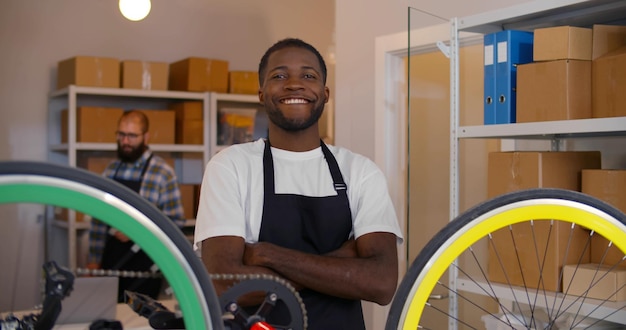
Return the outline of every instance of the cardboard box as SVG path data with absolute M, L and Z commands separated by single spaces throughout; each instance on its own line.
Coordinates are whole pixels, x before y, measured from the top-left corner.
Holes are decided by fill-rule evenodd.
M 609 204 L 623 212 L 626 212 L 626 170 L 596 169 L 598 170 L 582 170 L 582 192 L 596 198 Z M 605 238 L 598 234 L 594 234 L 591 240 L 591 251 L 590 262 L 599 264 L 612 265 L 619 264 L 624 256 L 624 252 L 612 244 Z M 626 263 L 622 263 L 620 267 L 626 267 Z
M 113 163 L 117 158 L 113 152 L 109 152 L 109 155 L 92 155 L 91 153 L 82 155 L 82 154 L 77 157 L 77 167 L 85 169 L 98 175 L 102 175 L 109 164 Z
M 184 211 L 184 215 L 185 219 L 195 219 L 196 217 L 198 205 L 198 199 L 197 194 L 199 189 L 196 184 L 179 184 L 179 189 L 181 193 L 181 200 L 183 205 Z
M 488 155 L 488 197 L 492 198 L 499 195 L 519 190 L 535 188 L 557 188 L 581 191 L 581 172 L 585 169 L 601 169 L 601 153 L 597 151 L 575 151 L 553 152 L 515 151 L 517 152 L 493 152 Z
M 203 144 L 204 124 L 204 120 L 193 119 L 189 119 L 191 120 L 176 121 L 176 136 L 175 143 L 180 144 L 190 144 L 201 145 Z
M 176 121 L 191 120 L 203 119 L 203 102 L 197 101 L 187 101 L 185 102 L 179 102 L 173 103 L 170 107 L 175 111 L 176 115 Z
M 593 25 L 592 32 L 593 35 L 592 40 L 592 60 L 594 60 L 601 56 L 618 49 L 626 45 L 626 26 L 610 25 Z
M 259 90 L 259 79 L 258 72 L 254 71 L 229 71 L 229 93 L 244 94 L 258 94 Z
M 124 111 L 122 108 L 104 107 L 78 107 L 76 110 L 76 142 L 83 142 L 108 143 L 116 143 L 116 138 L 115 132 L 118 126 L 118 122 Z M 61 143 L 68 143 L 68 110 L 62 110 L 61 115 Z
M 169 63 L 127 60 L 121 63 L 121 74 L 122 78 L 121 83 L 121 88 L 147 90 L 168 90 L 169 68 Z
M 611 269 L 607 266 L 589 263 L 591 264 L 573 265 L 565 265 L 563 272 L 563 287 L 567 294 L 578 296 L 584 296 L 588 298 L 612 301 L 626 301 L 626 269 Z
M 591 91 L 591 61 L 569 60 L 541 62 L 518 65 L 517 106 L 517 123 L 592 118 Z
M 195 57 L 191 57 L 170 64 L 169 88 L 173 90 L 192 91 L 197 92 L 210 91 L 224 93 L 228 92 L 228 61 Z
M 592 196 L 611 205 L 623 212 L 626 213 L 626 170 L 616 169 L 587 169 L 582 171 L 582 192 Z
M 148 144 L 175 144 L 175 112 L 171 110 L 158 110 L 138 109 L 134 109 L 142 112 L 147 116 L 149 123 L 149 139 Z
M 626 116 L 626 76 L 626 46 L 606 54 L 593 61 L 592 76 L 592 116 L 596 118 L 607 117 Z
M 70 85 L 100 87 L 120 88 L 120 67 L 119 60 L 114 58 L 97 57 L 89 56 L 77 56 L 58 62 L 57 68 L 57 89 L 61 89 Z
M 55 220 L 65 221 L 69 221 L 69 213 L 70 209 L 59 207 L 54 207 L 54 216 Z M 76 211 L 75 212 L 75 221 L 80 223 L 84 222 L 88 222 L 91 221 L 92 217 L 83 213 Z
M 575 227 L 570 243 L 570 224 L 556 221 L 551 233 L 548 229 L 550 224 L 549 220 L 535 219 L 533 232 L 528 222 L 512 225 L 512 232 L 507 228 L 492 233 L 493 245 L 489 245 L 488 275 L 490 280 L 501 283 L 510 283 L 514 285 L 545 289 L 552 291 L 560 291 L 559 273 L 563 264 L 578 262 L 579 258 L 585 262 L 589 261 L 589 250 L 584 247 L 590 232 L 580 227 Z M 601 152 L 532 152 L 494 152 L 489 154 L 488 167 L 488 197 L 490 198 L 510 192 L 534 188 L 559 188 L 580 191 L 581 183 L 581 170 L 588 168 L 601 168 Z M 544 244 L 549 231 L 551 236 L 547 248 L 542 248 L 538 259 L 534 239 Z M 539 283 L 539 265 L 543 265 L 542 284 Z M 566 248 L 569 243 L 570 248 L 566 258 Z M 516 244 L 512 244 L 512 236 Z
M 559 26 L 555 27 L 534 29 L 534 38 L 533 61 L 547 61 L 568 59 L 577 60 L 592 60 L 592 29 L 586 28 L 567 26 Z
M 204 125 L 203 116 L 203 102 L 190 101 L 188 102 L 178 102 L 173 104 L 171 108 L 175 111 L 176 123 L 176 135 L 175 142 L 178 144 L 203 144 Z

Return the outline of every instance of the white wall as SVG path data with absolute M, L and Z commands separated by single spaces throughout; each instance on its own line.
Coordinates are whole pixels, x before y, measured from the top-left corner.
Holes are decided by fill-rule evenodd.
M 115 0 L 1 0 L 0 5 L 0 160 L 28 160 L 45 161 L 47 151 L 47 96 L 55 87 L 57 62 L 76 55 L 110 56 L 121 60 L 130 59 L 171 62 L 191 56 L 229 60 L 230 70 L 256 70 L 262 53 L 274 42 L 285 37 L 299 37 L 316 46 L 324 55 L 333 43 L 335 15 L 334 0 L 318 0 L 313 7 L 309 2 L 272 0 L 255 1 L 239 0 L 152 0 L 152 12 L 143 22 L 128 22 L 120 14 Z M 42 207 L 29 205 L 5 205 L 0 211 L 0 265 L 9 271 L 0 272 L 0 310 L 32 308 L 39 298 L 39 279 L 43 257 L 43 227 L 37 216 L 43 212 Z

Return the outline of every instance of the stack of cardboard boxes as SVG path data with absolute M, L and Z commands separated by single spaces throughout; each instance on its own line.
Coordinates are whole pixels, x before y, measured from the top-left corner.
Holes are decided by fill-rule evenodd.
M 517 123 L 545 121 L 626 116 L 626 96 L 623 92 L 626 87 L 626 26 L 595 25 L 591 28 L 564 26 L 536 29 L 534 33 L 533 62 L 519 65 L 517 79 Z
M 176 136 L 175 143 L 180 144 L 203 144 L 203 124 L 203 106 L 202 102 L 196 101 L 188 101 L 184 102 L 179 102 L 172 105 L 172 107 L 175 113 L 175 126 Z
M 58 62 L 57 89 L 62 89 L 69 85 L 146 90 L 176 90 L 180 91 L 252 94 L 258 93 L 259 84 L 257 71 L 229 71 L 229 61 L 195 57 L 191 57 L 171 63 L 129 60 L 123 61 L 114 58 L 87 56 L 77 56 Z M 204 144 L 202 110 L 202 102 L 184 102 L 172 104 L 168 109 L 137 109 L 147 114 L 150 121 L 150 142 L 154 144 Z M 121 112 L 128 109 L 87 106 L 79 106 L 76 110 L 77 125 L 76 142 L 115 143 L 114 135 Z M 68 142 L 67 117 L 67 109 L 62 114 L 62 143 Z
M 533 62 L 518 65 L 517 106 L 517 123 L 531 122 L 591 118 L 591 55 L 592 33 L 591 29 L 565 26 L 534 30 Z
M 190 57 L 171 63 L 149 61 L 127 60 L 121 61 L 115 58 L 88 56 L 76 56 L 59 62 L 57 66 L 57 89 L 65 88 L 69 85 L 147 90 L 170 90 L 200 92 L 209 92 L 247 94 L 257 94 L 259 86 L 257 71 L 229 71 L 229 61 L 197 57 Z

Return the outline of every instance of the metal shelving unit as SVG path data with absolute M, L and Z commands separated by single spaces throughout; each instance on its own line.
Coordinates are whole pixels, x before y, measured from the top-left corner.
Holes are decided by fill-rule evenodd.
M 531 31 L 538 28 L 566 25 L 590 27 L 594 24 L 626 23 L 626 1 L 622 0 L 536 0 L 514 6 L 466 17 L 455 18 L 451 20 L 450 59 L 451 79 L 450 92 L 451 118 L 450 122 L 451 134 L 450 159 L 450 218 L 455 219 L 459 212 L 459 139 L 501 139 L 550 140 L 558 142 L 563 139 L 593 137 L 626 136 L 626 117 L 584 119 L 576 120 L 494 125 L 466 126 L 459 126 L 460 105 L 459 100 L 459 34 L 466 32 L 483 34 L 512 29 Z M 449 285 L 452 289 L 468 286 L 451 267 Z M 454 297 L 450 297 L 450 315 L 456 315 L 458 302 Z M 450 321 L 449 329 L 456 329 L 456 324 Z
M 117 148 L 115 143 L 86 143 L 76 141 L 77 116 L 77 107 L 86 104 L 92 105 L 115 106 L 126 108 L 151 108 L 166 109 L 168 103 L 180 101 L 199 101 L 204 103 L 204 118 L 209 118 L 209 93 L 175 91 L 137 90 L 131 89 L 70 86 L 50 93 L 49 98 L 48 125 L 49 161 L 77 167 L 78 152 L 114 152 Z M 67 215 L 67 220 L 60 220 L 54 219 L 54 211 L 49 211 L 47 217 L 47 233 L 57 233 L 54 238 L 67 240 L 67 250 L 57 244 L 52 244 L 45 248 L 53 250 L 48 256 L 56 256 L 64 264 L 62 254 L 67 253 L 66 265 L 72 269 L 77 267 L 79 240 L 84 244 L 87 240 L 89 221 L 81 222 L 76 221 L 76 213 L 70 210 Z M 199 162 L 206 163 L 210 157 L 210 135 L 208 129 L 204 129 L 203 145 L 161 144 L 151 144 L 150 148 L 156 152 L 166 152 L 179 154 L 188 153 L 199 155 Z M 60 113 L 64 109 L 68 110 L 67 143 L 61 143 Z M 182 171 L 186 171 L 185 162 L 181 157 Z
M 450 63 L 451 67 L 451 129 L 452 133 L 451 144 L 451 200 L 450 213 L 453 219 L 458 215 L 458 140 L 468 138 L 536 139 L 548 140 L 585 137 L 626 136 L 626 117 L 602 118 L 514 124 L 467 126 L 459 126 L 459 114 L 461 110 L 459 104 L 459 32 L 490 33 L 506 29 L 533 30 L 537 28 L 564 25 L 585 26 L 590 27 L 594 24 L 608 24 L 616 22 L 626 22 L 626 1 L 618 0 L 537 0 L 514 6 L 466 17 L 451 19 Z
M 128 109 L 134 108 L 147 109 L 166 109 L 169 103 L 183 101 L 203 101 L 203 118 L 207 118 L 203 131 L 203 144 L 198 145 L 184 144 L 150 144 L 150 149 L 155 152 L 172 153 L 176 155 L 176 169 L 180 181 L 200 183 L 205 165 L 213 154 L 225 146 L 217 146 L 217 134 L 218 108 L 222 102 L 243 107 L 253 104 L 255 106 L 259 104 L 258 96 L 254 95 L 226 94 L 210 92 L 162 91 L 113 88 L 85 87 L 72 85 L 49 94 L 48 127 L 48 159 L 53 162 L 77 167 L 77 157 L 79 152 L 114 152 L 117 147 L 115 143 L 88 143 L 76 141 L 77 116 L 77 107 L 85 105 L 113 106 Z M 67 240 L 67 246 L 62 247 L 50 240 L 46 248 L 52 250 L 51 254 L 59 257 L 57 261 L 73 269 L 77 267 L 79 240 L 84 244 L 89 226 L 89 222 L 78 222 L 74 211 L 68 212 L 67 220 L 58 220 L 53 217 L 54 212 L 49 210 L 47 218 L 47 233 L 62 231 L 61 236 L 55 238 Z M 67 142 L 61 143 L 60 113 L 63 109 L 68 109 Z M 188 220 L 185 226 L 193 226 L 196 220 Z M 185 156 L 192 155 L 191 159 Z

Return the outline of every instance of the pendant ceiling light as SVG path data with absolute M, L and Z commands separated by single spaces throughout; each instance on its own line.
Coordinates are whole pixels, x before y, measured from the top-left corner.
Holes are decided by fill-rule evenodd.
M 123 16 L 129 20 L 134 21 L 139 21 L 145 18 L 149 13 L 151 9 L 151 0 L 119 0 L 119 8 Z

